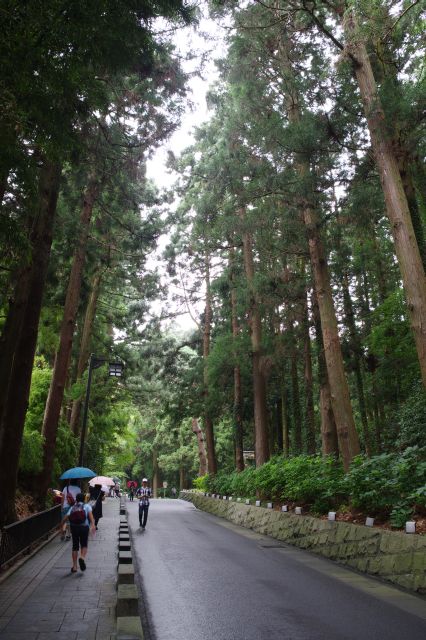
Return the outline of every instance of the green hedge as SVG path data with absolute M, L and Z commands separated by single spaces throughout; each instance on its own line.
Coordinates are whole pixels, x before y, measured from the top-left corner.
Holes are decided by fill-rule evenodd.
M 350 505 L 373 516 L 381 515 L 390 517 L 394 526 L 401 526 L 412 513 L 415 505 L 426 506 L 426 447 L 409 447 L 402 453 L 384 454 L 370 458 L 359 456 L 353 460 L 349 473 L 345 475 L 341 463 L 332 457 L 310 456 L 299 456 L 291 458 L 276 457 L 258 468 L 247 468 L 243 472 L 219 473 L 215 476 L 206 475 L 194 481 L 194 486 L 200 490 L 206 492 L 252 498 L 259 494 L 265 499 L 284 502 L 295 502 L 307 506 L 315 513 L 325 513 L 330 509 Z

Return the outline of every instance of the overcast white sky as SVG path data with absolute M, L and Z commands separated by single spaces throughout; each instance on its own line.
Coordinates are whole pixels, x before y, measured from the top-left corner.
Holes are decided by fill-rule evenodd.
M 155 182 L 159 188 L 171 188 L 177 177 L 166 168 L 168 149 L 177 155 L 194 142 L 193 134 L 194 128 L 200 125 L 209 118 L 209 114 L 206 102 L 206 95 L 209 88 L 218 77 L 215 61 L 225 55 L 224 39 L 226 34 L 221 25 L 204 16 L 196 29 L 192 28 L 183 28 L 176 32 L 172 39 L 178 54 L 182 59 L 182 65 L 185 72 L 192 75 L 189 82 L 190 94 L 187 109 L 182 119 L 180 126 L 170 139 L 159 148 L 147 163 L 147 177 Z M 164 266 L 161 261 L 161 254 L 167 242 L 167 237 L 160 238 L 158 250 L 151 258 L 148 266 L 164 274 Z M 189 313 L 177 316 L 174 324 L 177 330 L 193 330 L 196 326 Z M 176 307 L 175 303 L 153 305 L 153 311 L 158 314 L 164 306 L 169 307 L 169 311 Z M 198 316 L 202 309 L 193 309 L 194 316 Z M 179 293 L 170 286 L 170 293 Z M 187 60 L 189 54 L 192 59 Z
M 182 65 L 185 72 L 189 74 L 198 74 L 192 76 L 189 82 L 191 106 L 188 102 L 188 109 L 182 119 L 181 125 L 168 142 L 158 149 L 151 160 L 147 164 L 147 176 L 151 179 L 160 187 L 170 187 L 176 178 L 166 170 L 167 152 L 170 148 L 177 156 L 194 141 L 192 135 L 194 127 L 198 126 L 208 119 L 209 115 L 206 103 L 206 94 L 210 85 L 218 78 L 214 60 L 223 57 L 225 52 L 224 43 L 225 30 L 218 23 L 204 16 L 197 28 L 189 27 L 178 30 L 172 39 L 178 54 L 183 60 Z M 194 56 L 189 60 L 184 59 L 189 55 Z

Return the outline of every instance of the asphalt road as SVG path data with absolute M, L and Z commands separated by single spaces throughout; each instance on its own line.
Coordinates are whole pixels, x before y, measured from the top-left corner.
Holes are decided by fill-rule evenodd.
M 426 640 L 426 601 L 368 577 L 362 576 L 328 561 L 240 527 L 201 511 L 182 500 L 152 500 L 146 531 L 139 529 L 136 502 L 127 502 L 134 549 L 142 581 L 147 612 L 149 640 Z

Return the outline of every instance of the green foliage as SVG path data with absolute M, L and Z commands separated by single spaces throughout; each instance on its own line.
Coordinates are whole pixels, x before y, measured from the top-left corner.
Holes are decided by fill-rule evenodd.
M 32 374 L 31 385 L 28 410 L 26 414 L 25 425 L 25 433 L 31 433 L 35 431 L 40 432 L 43 420 L 45 405 L 52 375 L 52 371 L 43 357 L 36 357 Z
M 348 495 L 350 495 L 353 506 L 374 515 L 381 513 L 387 515 L 394 509 L 407 508 L 415 503 L 414 494 L 426 483 L 426 448 L 411 447 L 400 453 L 394 453 L 382 454 L 369 459 L 361 456 L 355 458 L 345 479 L 344 484 Z M 393 518 L 397 518 L 396 511 Z
M 276 457 L 258 468 L 250 467 L 239 473 L 235 472 L 228 474 L 221 472 L 214 477 L 208 476 L 207 482 L 203 482 L 203 486 L 207 486 L 209 491 L 215 493 L 251 497 L 258 493 L 264 497 L 274 500 L 291 501 L 312 505 L 313 511 L 325 512 L 332 506 L 338 505 L 342 495 L 341 485 L 343 478 L 343 467 L 331 457 L 309 456 L 297 456 L 292 458 Z
M 75 466 L 77 460 L 79 443 L 70 430 L 69 426 L 65 421 L 61 420 L 59 424 L 52 475 L 52 480 L 54 484 L 57 484 L 60 474 L 66 469 Z
M 43 357 L 36 357 L 32 377 L 29 404 L 26 415 L 22 445 L 19 461 L 19 472 L 26 474 L 35 474 L 41 470 L 43 451 L 43 439 L 41 435 L 41 427 L 43 419 L 45 404 L 47 397 L 52 374 L 51 370 Z
M 193 486 L 197 489 L 203 492 L 207 492 L 209 488 L 208 483 L 208 479 L 209 477 L 207 473 L 206 475 L 197 477 L 193 481 Z
M 402 448 L 414 446 L 426 447 L 426 393 L 422 385 L 418 385 L 397 412 L 396 418 L 399 434 L 396 443 L 398 447 Z
M 412 507 L 408 506 L 404 503 L 400 503 L 395 506 L 392 510 L 390 516 L 390 522 L 392 527 L 396 528 L 400 528 L 404 527 L 405 523 L 411 518 L 413 511 Z
M 25 430 L 23 436 L 22 444 L 19 461 L 19 471 L 25 474 L 35 474 L 42 470 L 43 442 L 43 438 L 39 432 Z
M 52 371 L 43 357 L 36 357 L 32 377 L 29 404 L 26 416 L 22 445 L 19 463 L 19 471 L 26 475 L 33 475 L 41 471 L 43 456 L 43 439 L 41 432 L 45 405 L 52 375 Z M 67 423 L 61 421 L 58 430 L 52 477 L 52 482 L 56 484 L 59 476 L 64 469 L 74 466 L 77 458 L 77 442 L 70 430 Z
M 233 495 L 243 497 L 253 497 L 260 494 L 263 499 L 285 502 L 287 501 L 307 505 L 313 513 L 326 513 L 331 507 L 336 509 L 342 506 L 347 511 L 349 502 L 355 509 L 360 509 L 371 515 L 381 515 L 390 516 L 392 525 L 400 527 L 412 513 L 415 505 L 426 505 L 426 448 L 412 447 L 399 454 L 383 454 L 369 459 L 362 456 L 355 458 L 349 473 L 345 476 L 341 464 L 332 457 L 310 456 L 296 456 L 292 458 L 276 457 L 258 468 L 247 468 L 241 473 L 234 472 L 229 474 L 221 472 L 214 476 L 207 475 L 194 481 L 194 486 L 200 490 L 225 495 Z
M 413 336 L 408 322 L 405 302 L 402 290 L 398 289 L 391 294 L 386 299 L 373 313 L 373 327 L 367 341 L 369 349 L 378 358 L 379 364 L 378 372 L 382 380 L 383 387 L 389 398 L 406 396 L 412 386 L 419 378 L 419 371 Z

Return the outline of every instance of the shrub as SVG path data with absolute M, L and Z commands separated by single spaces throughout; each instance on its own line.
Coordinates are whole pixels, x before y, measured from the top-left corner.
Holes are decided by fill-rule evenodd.
M 426 483 L 426 448 L 410 447 L 400 454 L 396 453 L 384 454 L 367 459 L 361 455 L 355 458 L 347 475 L 344 484 L 354 506 L 372 514 L 384 513 L 389 515 L 394 508 L 401 512 L 415 503 L 414 494 Z M 394 520 L 398 517 L 395 511 Z
M 200 476 L 194 479 L 193 482 L 193 486 L 197 489 L 203 492 L 207 492 L 208 490 L 208 482 L 209 476 L 210 475 L 206 474 L 204 476 Z
M 35 474 L 41 471 L 42 467 L 43 453 L 43 437 L 36 431 L 30 431 L 25 429 L 23 437 L 19 460 L 19 471 L 25 474 Z
M 250 467 L 239 473 L 235 472 L 230 473 L 222 472 L 214 476 L 207 475 L 194 481 L 194 485 L 202 490 L 220 494 L 244 497 L 252 497 L 258 493 L 264 498 L 275 500 L 297 502 L 310 506 L 312 512 L 323 513 L 332 508 L 338 508 L 341 504 L 350 505 L 372 515 L 384 514 L 390 517 L 393 526 L 402 526 L 411 515 L 415 505 L 426 506 L 426 447 L 408 447 L 401 453 L 383 454 L 370 458 L 359 456 L 354 459 L 349 472 L 346 477 L 341 463 L 331 456 L 326 457 L 301 455 L 290 458 L 276 457 L 257 468 Z
M 426 393 L 423 387 L 421 386 L 415 388 L 413 392 L 396 414 L 396 419 L 399 429 L 399 435 L 397 441 L 397 446 L 403 448 L 413 446 L 426 447 Z

